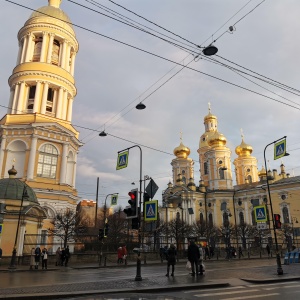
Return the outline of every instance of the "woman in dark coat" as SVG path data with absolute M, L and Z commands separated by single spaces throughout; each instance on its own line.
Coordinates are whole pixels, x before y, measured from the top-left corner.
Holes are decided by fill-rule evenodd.
M 166 276 L 170 276 L 169 275 L 170 266 L 172 266 L 172 271 L 171 276 L 174 276 L 174 271 L 176 262 L 176 258 L 177 252 L 174 244 L 171 244 L 170 247 L 167 252 L 167 272 Z

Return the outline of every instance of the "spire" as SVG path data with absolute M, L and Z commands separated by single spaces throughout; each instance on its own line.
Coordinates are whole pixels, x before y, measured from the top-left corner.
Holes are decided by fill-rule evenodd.
M 54 7 L 59 8 L 60 5 L 62 0 L 48 0 L 49 6 L 53 6 Z

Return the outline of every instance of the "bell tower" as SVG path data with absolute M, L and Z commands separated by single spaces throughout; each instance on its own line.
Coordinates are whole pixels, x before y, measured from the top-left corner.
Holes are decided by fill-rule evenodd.
M 40 8 L 33 12 L 18 33 L 19 50 L 16 65 L 8 81 L 10 89 L 10 95 L 7 114 L 0 121 L 0 178 L 7 177 L 8 170 L 11 166 L 14 158 L 19 178 L 26 179 L 26 183 L 34 190 L 41 205 L 47 206 L 50 215 L 61 208 L 73 207 L 78 199 L 75 184 L 77 153 L 81 144 L 78 139 L 79 133 L 72 125 L 72 112 L 73 102 L 77 92 L 75 86 L 74 73 L 75 59 L 79 46 L 70 19 L 60 8 L 61 0 L 49 0 L 48 5 Z

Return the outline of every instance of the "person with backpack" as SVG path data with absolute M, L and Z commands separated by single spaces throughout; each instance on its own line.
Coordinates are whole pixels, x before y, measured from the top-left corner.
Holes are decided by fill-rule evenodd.
M 167 251 L 167 272 L 166 276 L 168 277 L 169 276 L 170 266 L 172 266 L 172 269 L 171 276 L 174 276 L 174 273 L 176 261 L 177 252 L 174 244 L 171 244 L 169 249 Z
M 41 250 L 39 246 L 37 246 L 35 250 L 35 269 L 38 269 L 39 264 L 41 255 Z

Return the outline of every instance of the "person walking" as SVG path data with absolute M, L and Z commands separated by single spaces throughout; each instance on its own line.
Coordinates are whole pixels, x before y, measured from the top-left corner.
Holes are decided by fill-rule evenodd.
M 61 266 L 64 266 L 65 261 L 66 257 L 66 252 L 64 248 L 62 248 L 61 253 Z
M 126 245 L 123 245 L 122 248 L 122 257 L 123 261 L 125 264 L 126 266 L 127 264 L 127 257 L 128 253 L 127 250 Z
M 202 252 L 204 252 L 201 243 L 199 246 L 199 256 L 200 254 L 199 261 L 199 275 L 203 275 L 203 273 L 205 270 L 204 271 L 203 259 L 204 253 Z
M 205 249 L 205 261 L 208 257 L 210 260 L 210 255 L 208 246 L 206 244 Z
M 30 255 L 30 270 L 32 270 L 34 268 L 35 264 L 35 249 L 36 248 L 32 247 Z
M 67 246 L 65 250 L 65 267 L 67 267 L 69 259 L 70 259 L 70 255 L 69 246 Z
M 48 257 L 48 253 L 46 248 L 45 247 L 42 251 L 41 255 L 42 259 L 42 267 L 43 271 L 44 269 L 47 270 L 47 263 Z
M 41 255 L 41 250 L 39 246 L 35 249 L 35 269 L 38 269 L 39 264 Z
M 171 276 L 174 276 L 174 273 L 176 261 L 177 252 L 174 244 L 171 244 L 169 249 L 167 251 L 168 253 L 167 258 L 168 256 L 167 263 L 167 272 L 166 276 L 168 277 L 169 276 L 170 266 L 172 266 L 172 269 Z
M 122 264 L 123 262 L 123 251 L 121 246 L 120 246 L 117 251 L 117 256 L 118 258 L 117 262 L 118 264 Z
M 58 249 L 56 251 L 56 266 L 59 266 L 61 263 L 61 251 L 59 246 Z
M 269 244 L 267 244 L 266 248 L 268 256 L 269 259 L 270 257 L 270 253 L 271 253 Z
M 239 257 L 239 258 L 244 257 L 243 254 L 242 248 L 240 245 L 238 249 Z
M 193 240 L 189 242 L 188 251 L 188 260 L 190 261 L 192 269 L 192 276 L 198 275 L 198 271 L 199 261 L 200 255 L 198 247 Z

